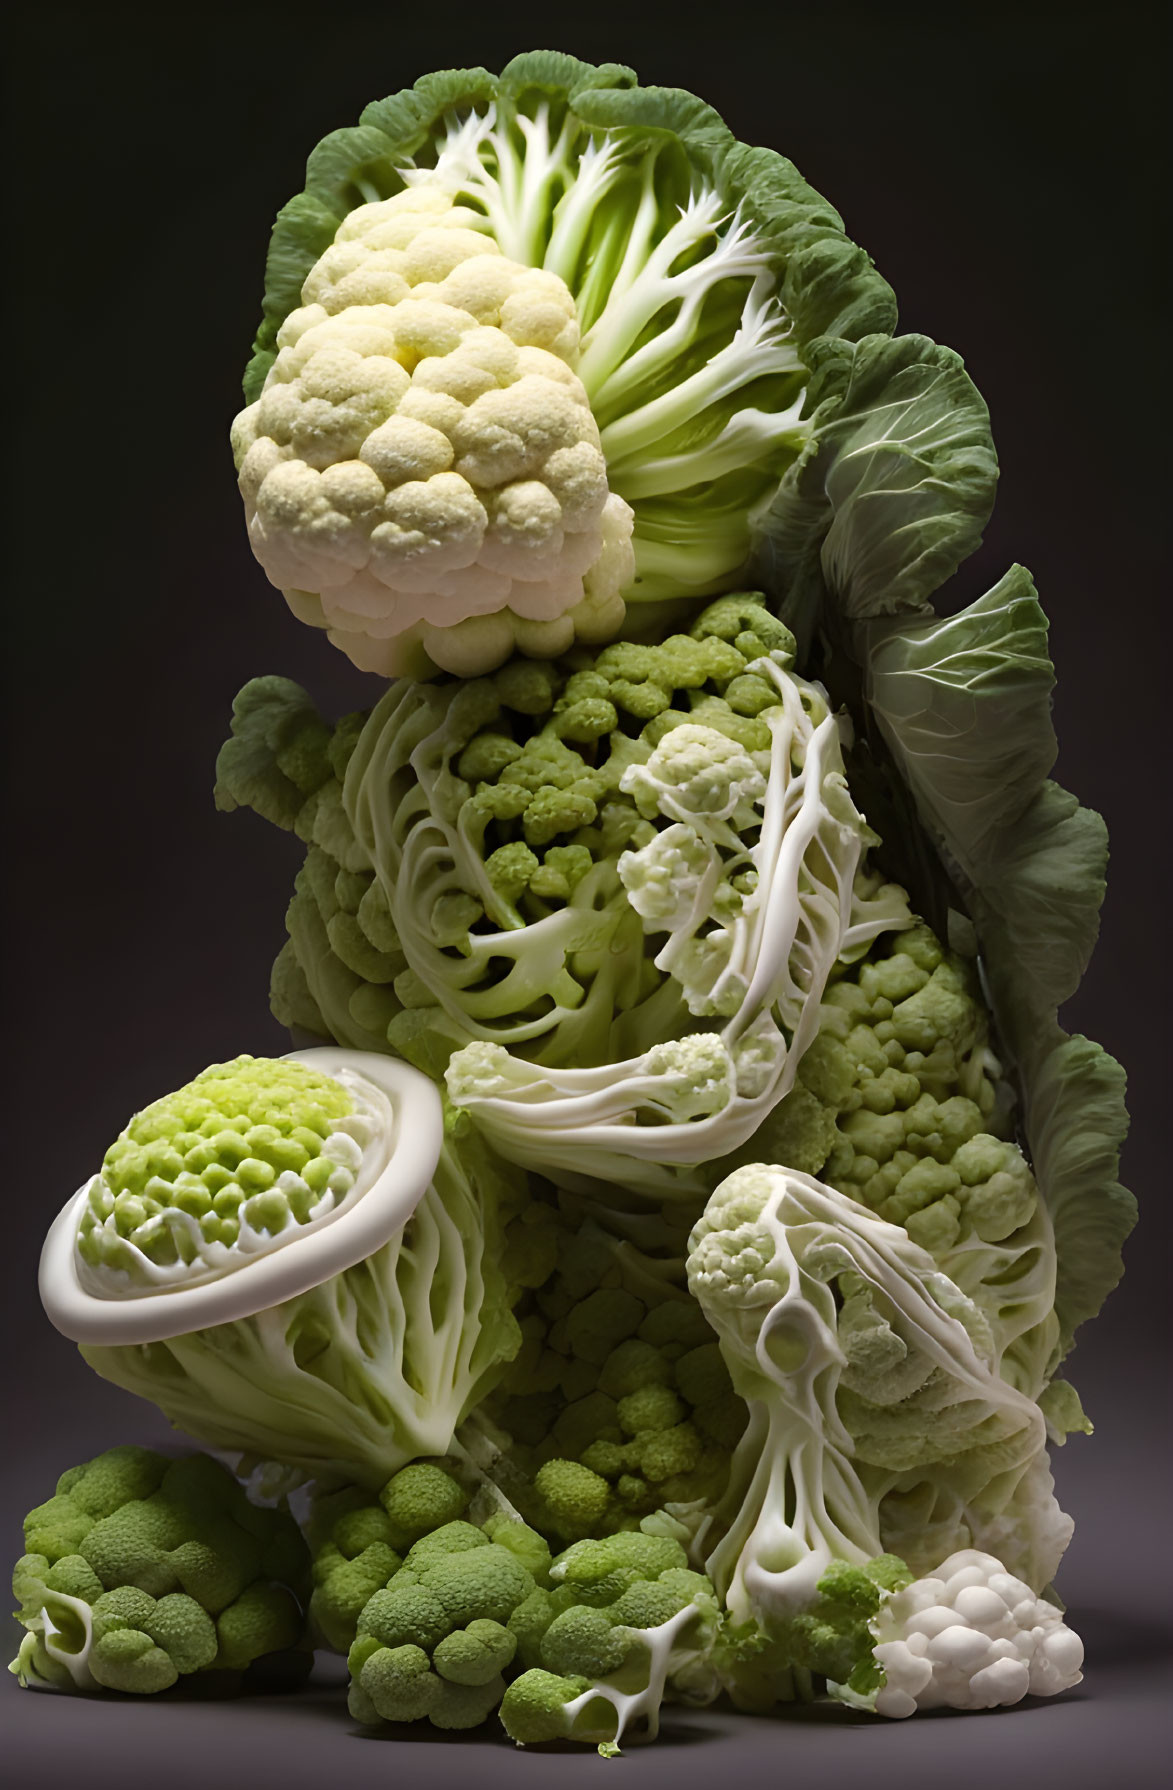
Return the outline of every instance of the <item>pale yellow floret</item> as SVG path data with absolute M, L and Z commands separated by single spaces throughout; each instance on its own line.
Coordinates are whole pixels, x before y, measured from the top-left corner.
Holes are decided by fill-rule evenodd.
M 624 619 L 623 589 L 634 577 L 631 510 L 610 490 L 597 426 L 574 368 L 579 329 L 572 295 L 559 276 L 507 260 L 473 211 L 454 204 L 449 193 L 423 184 L 351 213 L 303 285 L 303 305 L 286 319 L 278 335 L 278 352 L 260 399 L 235 420 L 232 438 L 254 553 L 299 618 L 321 628 L 361 667 L 388 675 L 440 667 L 473 676 L 501 662 L 515 648 L 542 656 L 615 634 Z

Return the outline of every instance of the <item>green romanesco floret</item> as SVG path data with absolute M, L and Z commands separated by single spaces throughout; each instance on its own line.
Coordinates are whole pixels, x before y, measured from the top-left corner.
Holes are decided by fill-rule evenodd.
M 145 1449 L 123 1445 L 61 1475 L 54 1498 L 30 1512 L 25 1524 L 25 1553 L 13 1572 L 19 1619 L 28 1631 L 11 1669 L 23 1683 L 81 1690 L 101 1688 L 147 1695 L 167 1688 L 179 1678 L 209 1670 L 244 1671 L 264 1656 L 300 1653 L 301 1669 L 308 1670 L 303 1610 L 308 1594 L 309 1555 L 289 1511 L 254 1505 L 228 1470 L 205 1454 L 173 1459 Z
M 353 1188 L 370 1131 L 357 1111 L 354 1095 L 339 1081 L 296 1061 L 242 1056 L 203 1071 L 195 1080 L 138 1113 L 106 1152 L 101 1172 L 92 1179 L 76 1236 L 79 1260 L 99 1288 L 120 1274 L 141 1285 L 164 1284 L 193 1270 L 223 1267 L 267 1247 L 289 1228 L 310 1224 L 339 1207 Z

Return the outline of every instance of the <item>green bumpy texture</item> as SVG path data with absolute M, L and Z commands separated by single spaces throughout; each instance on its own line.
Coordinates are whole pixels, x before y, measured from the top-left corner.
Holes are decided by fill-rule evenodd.
M 500 1715 L 507 1733 L 519 1744 L 537 1744 L 557 1739 L 581 1740 L 611 1753 L 631 1713 L 645 1718 L 653 1735 L 661 1699 L 677 1657 L 686 1658 L 693 1681 L 717 1641 L 721 1622 L 711 1581 L 689 1568 L 685 1549 L 673 1537 L 628 1531 L 578 1542 L 557 1556 L 550 1570 L 551 1590 L 538 1589 L 514 1616 L 519 1662 L 526 1668 L 505 1692 Z M 689 1611 L 694 1613 L 680 1624 L 683 1653 L 657 1659 L 654 1633 Z M 717 1689 L 715 1678 L 698 1700 L 711 1700 Z M 618 1704 L 604 1693 L 617 1693 Z M 567 1707 L 580 1698 L 580 1708 Z
M 735 1393 L 713 1332 L 696 1302 L 683 1296 L 671 1277 L 671 1259 L 643 1263 L 644 1272 L 632 1272 L 638 1258 L 592 1222 L 571 1223 L 553 1206 L 536 1199 L 508 1228 L 505 1262 L 514 1284 L 524 1289 L 516 1309 L 523 1345 L 486 1407 L 491 1420 L 511 1439 L 507 1454 L 511 1498 L 528 1520 L 563 1543 L 637 1527 L 641 1519 L 669 1503 L 716 1502 L 725 1486 L 730 1456 L 746 1423 L 745 1407 Z
M 285 679 L 261 678 L 244 687 L 234 704 L 233 733 L 217 759 L 216 804 L 227 811 L 245 805 L 303 839 L 308 850 L 286 918 L 290 941 L 275 964 L 270 1002 L 281 1023 L 354 1047 L 395 1051 L 431 1074 L 440 1074 L 452 1049 L 491 1029 L 494 1037 L 533 1036 L 526 1052 L 539 1061 L 602 1064 L 693 1029 L 678 987 L 659 969 L 615 868 L 620 853 L 644 845 L 657 831 L 619 782 L 630 766 L 644 762 L 669 730 L 688 722 L 711 728 L 750 754 L 768 753 L 772 736 L 760 713 L 780 699 L 774 684 L 748 667 L 764 655 L 793 656 L 793 638 L 751 592 L 710 603 L 688 631 L 655 644 L 623 642 L 549 662 L 515 659 L 487 678 L 395 686 L 369 717 L 348 716 L 331 737 L 303 690 Z M 411 877 L 401 895 L 395 865 L 376 859 L 359 836 L 356 801 L 379 826 L 379 808 L 420 808 L 419 837 L 431 812 L 458 842 L 451 875 L 433 851 L 420 873 L 444 878 L 434 892 Z M 410 751 L 423 768 L 425 806 L 406 802 L 419 783 L 414 769 L 366 768 L 376 753 L 398 761 Z M 557 940 L 527 955 L 517 933 L 561 913 Z M 410 823 L 393 822 L 401 848 L 411 848 Z M 553 997 L 563 1018 L 534 1020 Z
M 556 1678 L 566 1699 L 568 1682 L 598 1680 L 628 1694 L 648 1687 L 650 1654 L 642 1636 L 694 1604 L 704 1623 L 690 1644 L 698 1657 L 712 1647 L 720 1622 L 710 1581 L 689 1569 L 684 1548 L 675 1538 L 632 1531 L 578 1543 L 552 1558 L 548 1541 L 538 1530 L 500 1510 L 473 1520 L 469 1494 L 454 1475 L 435 1462 L 417 1462 L 395 1474 L 375 1497 L 350 1489 L 324 1495 L 316 1502 L 309 1530 L 314 1544 L 312 1623 L 317 1636 L 349 1656 L 349 1712 L 365 1726 L 425 1720 L 442 1729 L 477 1727 L 499 1706 L 509 1735 L 520 1741 L 548 1738 L 535 1707 L 545 1680 Z M 574 1737 L 606 1742 L 616 1734 L 615 1709 L 606 1704 L 600 1733 L 576 1731 Z
M 374 1498 L 351 1490 L 324 1496 L 316 1504 L 311 1530 L 315 1543 L 311 1616 L 316 1631 L 335 1650 L 349 1654 L 351 1715 L 366 1725 L 427 1719 L 435 1727 L 450 1729 L 478 1727 L 499 1704 L 518 1643 L 510 1619 L 548 1580 L 551 1550 L 541 1536 L 522 1522 L 494 1514 L 478 1524 L 464 1518 L 470 1497 L 455 1477 L 433 1462 L 416 1462 L 394 1475 Z
M 799 1697 L 810 1697 L 815 1679 L 846 1686 L 855 1695 L 864 1697 L 880 1688 L 884 1681 L 883 1670 L 873 1653 L 874 1639 L 869 1626 L 885 1597 L 911 1583 L 913 1576 L 904 1561 L 894 1554 L 882 1554 L 860 1566 L 834 1560 L 820 1577 L 812 1603 L 769 1631 L 752 1624 L 740 1629 L 727 1625 L 717 1644 L 718 1669 L 736 1707 L 763 1712 L 779 1701 L 781 1688 Z
M 495 898 L 488 916 L 497 924 L 529 924 L 565 903 L 589 869 L 647 843 L 656 830 L 619 782 L 630 765 L 641 762 L 670 730 L 688 721 L 711 728 L 748 752 L 769 752 L 771 735 L 759 712 L 779 700 L 770 680 L 748 671 L 749 663 L 772 651 L 793 652 L 792 638 L 753 597 L 739 595 L 709 605 L 690 631 L 655 644 L 615 643 L 593 655 L 577 653 L 554 665 L 515 660 L 489 679 L 479 680 L 475 698 L 449 689 L 453 768 L 470 792 L 460 806 L 461 823 L 476 837 Z M 482 917 L 470 914 L 465 931 Z
M 305 1224 L 328 1191 L 340 1200 L 354 1183 L 352 1170 L 322 1152 L 334 1123 L 354 1111 L 354 1102 L 342 1084 L 297 1062 L 244 1056 L 210 1067 L 188 1084 L 139 1112 L 106 1152 L 100 1176 L 94 1179 L 79 1229 L 77 1247 L 86 1264 L 136 1271 L 129 1245 L 160 1267 L 194 1260 L 198 1246 L 187 1225 L 167 1222 L 167 1213 L 184 1214 L 193 1221 L 203 1242 L 231 1247 L 239 1240 L 242 1218 L 254 1231 L 275 1234 L 290 1224 Z
M 167 1689 L 181 1677 L 212 1670 L 242 1672 L 266 1656 L 300 1650 L 300 1671 L 308 1671 L 303 1609 L 308 1593 L 309 1554 L 289 1512 L 255 1505 L 225 1467 L 205 1454 L 173 1459 L 143 1448 L 122 1445 L 62 1474 L 53 1497 L 30 1512 L 24 1524 L 25 1553 L 14 1569 L 13 1585 L 26 1635 L 11 1669 L 22 1681 L 67 1690 L 100 1688 L 144 1695 Z
M 797 1087 L 779 1106 L 753 1144 L 752 1159 L 775 1161 L 821 1178 L 909 1231 L 914 1240 L 935 1253 L 955 1243 L 965 1228 L 988 1241 L 1001 1241 L 1028 1218 L 1034 1206 L 1033 1182 L 1020 1152 L 990 1131 L 1004 1131 L 1008 1120 L 995 1060 L 988 1049 L 989 1023 L 970 965 L 945 950 L 925 925 L 877 940 L 865 959 L 845 968 L 828 990 L 821 1010 L 819 1034 L 799 1065 Z M 1007 1179 L 992 1189 L 988 1182 L 995 1173 Z

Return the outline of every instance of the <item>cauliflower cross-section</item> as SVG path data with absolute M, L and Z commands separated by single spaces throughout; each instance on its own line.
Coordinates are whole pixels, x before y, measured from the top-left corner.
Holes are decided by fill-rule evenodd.
M 574 366 L 579 326 L 572 295 L 560 276 L 508 260 L 475 214 L 438 187 L 422 185 L 352 211 L 302 286 L 303 304 L 282 325 L 277 356 L 259 400 L 236 417 L 232 439 L 254 554 L 299 618 L 323 628 L 360 668 L 385 675 L 425 673 L 436 666 L 468 677 L 492 669 L 516 648 L 543 657 L 614 635 L 624 618 L 621 590 L 634 576 L 631 509 L 610 489 L 597 426 Z

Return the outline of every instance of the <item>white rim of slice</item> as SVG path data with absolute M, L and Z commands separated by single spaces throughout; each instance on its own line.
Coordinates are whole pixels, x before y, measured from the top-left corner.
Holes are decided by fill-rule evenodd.
M 443 1133 L 443 1112 L 439 1089 L 425 1074 L 398 1060 L 374 1053 L 327 1046 L 287 1053 L 287 1057 L 330 1076 L 346 1069 L 374 1084 L 391 1102 L 392 1118 L 383 1165 L 369 1187 L 357 1199 L 305 1228 L 304 1236 L 235 1267 L 214 1280 L 118 1299 L 102 1299 L 81 1285 L 77 1273 L 76 1238 L 92 1177 L 67 1201 L 48 1232 L 40 1257 L 39 1290 L 44 1309 L 56 1329 L 74 1342 L 110 1346 L 147 1343 L 246 1318 L 298 1296 L 373 1255 L 405 1225 L 430 1184 L 439 1159 Z

